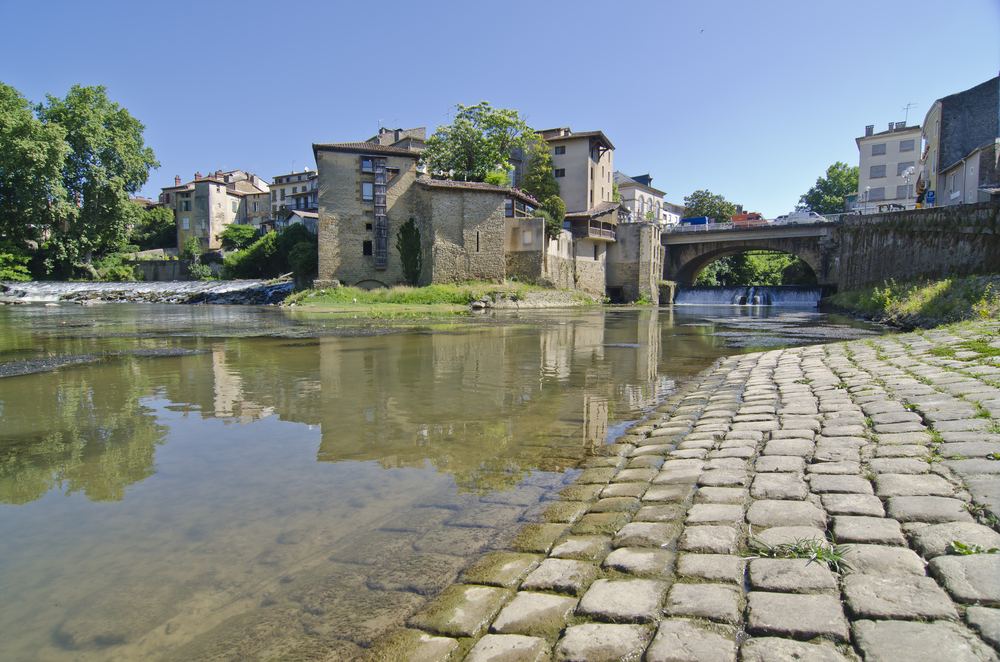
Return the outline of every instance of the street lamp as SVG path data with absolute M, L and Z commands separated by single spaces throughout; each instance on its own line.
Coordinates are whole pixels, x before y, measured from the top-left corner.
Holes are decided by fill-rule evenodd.
M 906 196 L 904 204 L 904 210 L 908 207 L 909 192 L 909 188 L 908 183 L 910 178 L 915 171 L 914 166 L 909 166 L 903 173 L 904 184 L 906 188 Z
M 866 186 L 864 194 L 864 204 L 863 213 L 867 215 L 868 211 L 867 212 L 867 207 L 869 198 L 870 186 Z

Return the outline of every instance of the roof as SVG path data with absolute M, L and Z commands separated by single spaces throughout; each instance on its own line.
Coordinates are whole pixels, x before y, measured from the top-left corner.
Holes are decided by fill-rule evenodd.
M 588 210 L 569 213 L 566 214 L 565 218 L 594 218 L 605 215 L 617 210 L 624 209 L 622 204 L 617 202 L 603 202 Z
M 554 131 L 560 131 L 563 129 L 552 129 L 535 132 L 542 137 L 545 141 L 550 143 L 567 140 L 571 140 L 585 138 L 598 138 L 611 149 L 615 149 L 614 145 L 605 135 L 602 131 L 576 132 L 572 132 L 566 127 L 567 135 L 558 134 L 551 137 L 545 137 L 545 134 Z
M 921 132 L 921 125 L 914 125 L 892 130 L 887 130 L 873 134 L 869 136 L 863 136 L 856 138 L 856 141 L 878 137 L 882 137 L 894 134 L 899 134 L 912 132 L 916 131 Z
M 532 207 L 536 208 L 540 206 L 539 202 L 531 196 L 517 189 L 498 186 L 492 184 L 481 182 L 471 182 L 423 178 L 419 178 L 417 182 L 427 188 L 473 190 L 502 193 L 507 197 L 512 197 L 519 200 Z
M 395 147 L 379 145 L 378 143 L 362 142 L 351 142 L 349 143 L 313 143 L 313 149 L 314 153 L 321 150 L 328 151 L 354 153 L 375 153 L 390 154 L 415 158 L 419 158 L 420 153 L 416 151 Z
M 304 218 L 318 218 L 318 212 L 313 212 L 302 210 L 288 210 L 293 214 L 298 215 Z
M 635 177 L 630 177 L 619 171 L 614 171 L 614 180 L 620 189 L 623 187 L 631 187 L 635 186 L 640 187 L 653 193 L 660 197 L 664 196 L 665 192 L 651 186 L 651 176 L 647 174 Z

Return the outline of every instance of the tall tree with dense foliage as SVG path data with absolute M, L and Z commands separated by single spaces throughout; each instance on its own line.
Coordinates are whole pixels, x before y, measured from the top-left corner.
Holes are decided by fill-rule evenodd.
M 227 251 L 242 250 L 247 248 L 260 238 L 260 234 L 255 227 L 248 225 L 229 224 L 223 232 L 218 235 L 222 248 Z
M 845 196 L 857 193 L 859 184 L 859 167 L 848 167 L 846 163 L 837 161 L 827 169 L 825 177 L 819 177 L 813 187 L 800 197 L 796 210 L 810 210 L 820 214 L 832 214 L 844 212 L 845 207 Z
M 722 195 L 714 194 L 707 190 L 698 190 L 684 198 L 685 206 L 685 216 L 689 218 L 705 216 L 709 217 L 720 223 L 729 221 L 730 217 L 738 213 L 737 205 L 726 200 Z
M 147 181 L 150 170 L 159 166 L 151 149 L 145 146 L 143 138 L 144 125 L 130 115 L 126 109 L 108 99 L 104 86 L 87 87 L 74 85 L 63 99 L 48 95 L 46 103 L 37 106 L 36 112 L 41 122 L 62 128 L 70 150 L 62 170 L 62 184 L 71 203 L 70 210 L 60 220 L 51 240 L 51 251 L 46 262 L 50 269 L 57 264 L 88 268 L 93 254 L 115 249 L 125 242 L 130 228 L 138 221 L 138 208 L 128 200 Z
M 129 242 L 138 246 L 142 250 L 162 248 L 173 248 L 177 246 L 177 237 L 176 224 L 173 213 L 170 209 L 162 207 L 155 207 L 140 211 L 138 224 L 133 228 Z
M 545 228 L 547 237 L 551 239 L 557 236 L 561 230 L 566 213 L 566 206 L 563 200 L 558 196 L 550 196 L 542 202 L 541 209 L 547 213 L 546 223 Z
M 0 83 L 0 241 L 6 240 L 22 247 L 25 240 L 39 240 L 56 220 L 70 211 L 61 177 L 62 170 L 69 150 L 63 127 L 44 123 L 35 117 L 31 104 L 14 88 Z
M 399 229 L 396 236 L 396 247 L 400 257 L 404 280 L 410 285 L 417 286 L 422 268 L 422 247 L 420 233 L 413 218 L 409 218 Z
M 535 135 L 516 110 L 492 108 L 487 101 L 472 106 L 456 105 L 457 111 L 454 121 L 450 125 L 439 126 L 433 135 L 428 138 L 422 158 L 431 175 L 449 177 L 461 181 L 484 181 L 489 173 L 499 170 L 505 172 L 510 169 L 509 160 L 512 148 L 526 149 Z
M 528 150 L 528 168 L 520 183 L 520 188 L 540 201 L 544 201 L 550 197 L 560 195 L 560 186 L 554 175 L 553 161 L 552 156 L 549 152 L 547 143 L 542 140 L 533 140 Z

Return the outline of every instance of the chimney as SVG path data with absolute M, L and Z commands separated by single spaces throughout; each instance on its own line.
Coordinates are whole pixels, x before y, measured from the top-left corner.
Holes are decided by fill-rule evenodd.
M 202 178 L 202 176 L 200 172 L 196 172 L 194 176 L 195 180 L 198 180 Z
M 174 178 L 175 184 L 173 185 L 177 186 L 180 186 L 181 182 L 181 179 L 179 175 L 175 175 L 175 180 Z
M 873 135 L 874 131 L 874 125 L 867 125 L 865 128 L 865 136 L 868 137 Z
M 895 131 L 899 131 L 904 130 L 906 126 L 906 122 L 904 121 L 902 122 L 896 122 L 895 125 Z
M 894 128 L 894 124 L 893 122 L 889 122 L 888 125 L 888 130 L 889 132 L 893 132 Z
M 215 173 L 216 178 L 220 178 L 222 177 L 222 173 L 221 169 L 217 169 Z

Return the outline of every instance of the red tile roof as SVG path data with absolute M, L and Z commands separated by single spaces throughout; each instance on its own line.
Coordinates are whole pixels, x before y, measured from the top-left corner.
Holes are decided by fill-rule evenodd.
M 314 143 L 313 148 L 314 152 L 321 150 L 326 151 L 357 153 L 376 153 L 393 154 L 403 156 L 409 156 L 417 159 L 421 153 L 411 150 L 388 146 L 382 146 L 377 143 L 361 142 L 353 142 L 351 143 Z

